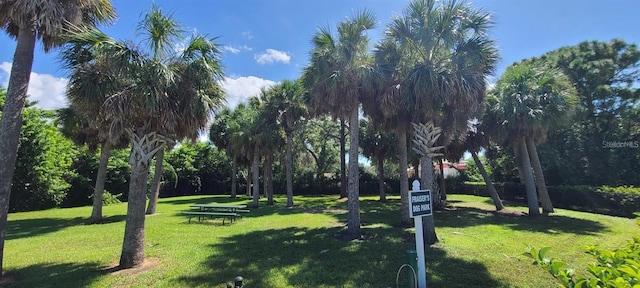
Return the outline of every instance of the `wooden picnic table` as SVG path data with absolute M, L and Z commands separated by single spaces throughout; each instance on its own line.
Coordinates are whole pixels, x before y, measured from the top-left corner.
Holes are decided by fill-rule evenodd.
M 194 204 L 189 207 L 198 209 L 198 211 L 186 211 L 182 213 L 189 216 L 189 223 L 192 217 L 198 217 L 198 221 L 202 221 L 205 217 L 212 218 L 223 218 L 223 226 L 225 222 L 224 220 L 228 218 L 230 222 L 234 222 L 238 217 L 242 217 L 242 213 L 246 213 L 250 211 L 246 209 L 247 205 L 239 205 L 217 204 Z
M 248 207 L 246 206 L 248 205 L 239 205 L 217 204 L 194 204 L 190 206 L 192 207 L 190 208 L 197 208 L 201 211 L 226 211 L 232 213 L 242 212 L 246 212 L 244 208 Z M 238 210 L 243 210 L 241 211 Z

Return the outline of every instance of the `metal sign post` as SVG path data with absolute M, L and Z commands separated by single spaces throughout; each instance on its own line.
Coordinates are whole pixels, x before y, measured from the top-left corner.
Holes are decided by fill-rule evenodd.
M 422 217 L 432 215 L 430 190 L 420 190 L 420 183 L 418 180 L 414 180 L 412 184 L 412 189 L 409 193 L 409 201 L 410 217 L 414 219 L 415 231 L 416 249 L 418 260 L 417 274 L 418 286 L 420 288 L 426 288 L 426 270 L 423 235 Z

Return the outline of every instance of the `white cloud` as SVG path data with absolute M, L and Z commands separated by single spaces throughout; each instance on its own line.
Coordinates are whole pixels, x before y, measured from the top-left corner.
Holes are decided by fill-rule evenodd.
M 225 78 L 221 83 L 222 87 L 227 91 L 227 106 L 234 109 L 239 103 L 246 102 L 250 97 L 258 95 L 261 88 L 266 88 L 275 85 L 276 82 L 269 80 L 260 78 L 253 76 L 245 76 L 247 77 Z
M 238 46 L 234 45 L 226 45 L 222 47 L 222 49 L 229 52 L 233 54 L 238 54 L 243 51 L 251 51 L 254 49 L 245 45 Z
M 37 101 L 36 107 L 49 110 L 68 106 L 67 105 L 65 92 L 68 79 L 56 77 L 49 74 L 41 74 L 32 72 L 30 78 L 28 89 L 28 101 Z M 11 63 L 7 62 L 2 62 L 0 65 L 0 72 L 4 72 L 5 74 L 0 77 L 6 90 L 11 67 Z
M 246 32 L 242 32 L 242 36 L 245 37 L 245 38 L 250 40 L 250 39 L 254 38 L 253 33 L 252 35 L 251 31 L 244 31 Z
M 276 49 L 265 49 L 267 50 L 263 53 L 254 55 L 255 60 L 260 64 L 271 64 L 276 62 L 280 62 L 288 64 L 291 58 L 291 56 L 287 52 L 275 50 Z

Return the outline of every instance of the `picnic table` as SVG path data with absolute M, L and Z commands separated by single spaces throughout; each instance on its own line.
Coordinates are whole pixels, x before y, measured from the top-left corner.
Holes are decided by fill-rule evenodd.
M 223 225 L 225 224 L 225 220 L 228 219 L 233 223 L 236 219 L 242 215 L 241 213 L 246 213 L 250 211 L 244 208 L 248 206 L 244 205 L 213 204 L 194 204 L 189 207 L 198 209 L 195 211 L 186 211 L 182 213 L 189 216 L 189 224 L 192 217 L 198 217 L 198 221 L 201 221 L 206 218 L 223 218 Z

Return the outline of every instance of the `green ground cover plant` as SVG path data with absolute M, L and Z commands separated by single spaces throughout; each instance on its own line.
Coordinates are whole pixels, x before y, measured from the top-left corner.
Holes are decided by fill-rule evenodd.
M 5 259 L 6 274 L 11 282 L 1 283 L 8 287 L 221 287 L 238 275 L 244 276 L 246 287 L 395 287 L 398 268 L 406 262 L 405 250 L 415 249 L 412 227 L 400 227 L 399 196 L 390 196 L 385 204 L 377 201 L 375 197 L 361 197 L 362 230 L 365 235 L 364 240 L 346 241 L 339 237 L 344 230 L 347 214 L 346 203 L 335 196 L 295 197 L 296 208 L 285 208 L 285 197 L 277 196 L 275 206 L 262 205 L 231 225 L 222 225 L 220 219 L 205 223 L 187 224 L 187 218 L 180 214 L 192 204 L 216 202 L 221 203 L 248 204 L 249 198 L 231 199 L 227 196 L 188 196 L 160 199 L 157 215 L 147 216 L 145 251 L 148 265 L 133 271 L 114 271 L 122 244 L 126 203 L 115 204 L 104 207 L 105 223 L 89 225 L 87 219 L 92 207 L 81 207 L 9 214 Z M 562 259 L 580 275 L 587 275 L 586 266 L 594 260 L 582 249 L 587 244 L 610 250 L 623 246 L 639 230 L 635 220 L 559 209 L 549 217 L 528 218 L 520 216 L 526 207 L 507 202 L 509 213 L 491 212 L 492 205 L 487 198 L 468 195 L 449 195 L 449 209 L 435 212 L 436 231 L 441 241 L 426 250 L 428 287 L 555 287 L 559 283 L 550 273 L 534 265 L 522 254 L 527 244 L 551 248 L 558 259 Z M 403 272 L 400 278 L 400 287 L 407 287 Z

